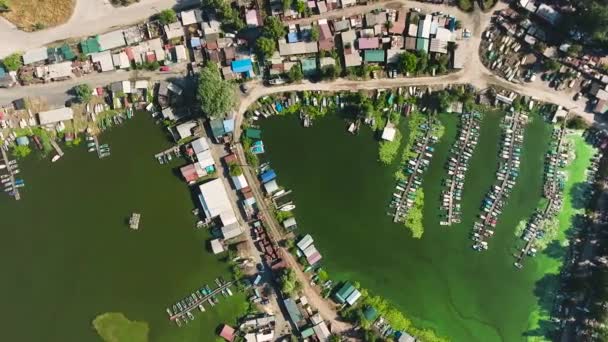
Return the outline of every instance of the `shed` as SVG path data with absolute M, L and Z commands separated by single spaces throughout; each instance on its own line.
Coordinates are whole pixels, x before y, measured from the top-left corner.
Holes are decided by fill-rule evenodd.
M 368 306 L 364 309 L 363 314 L 363 315 L 367 321 L 373 322 L 377 317 L 378 315 L 377 311 L 374 307 L 370 306 Z
M 186 182 L 193 182 L 206 175 L 207 174 L 205 170 L 197 163 L 192 164 L 186 165 L 180 168 L 180 172 L 182 176 Z
M 306 234 L 301 240 L 297 242 L 297 247 L 302 251 L 309 247 L 309 246 L 313 244 L 314 240 L 310 234 Z
M 364 54 L 364 58 L 365 62 L 370 63 L 383 63 L 385 60 L 385 51 L 380 49 L 377 49 L 373 50 L 365 50 Z
M 397 342 L 416 342 L 416 339 L 412 336 L 410 335 L 406 332 L 398 332 L 394 335 L 397 337 Z
M 258 129 L 251 128 L 247 128 L 245 131 L 245 136 L 250 139 L 260 140 L 262 131 Z
M 242 174 L 241 174 L 237 176 L 231 176 L 231 178 L 236 190 L 240 190 L 248 186 L 248 183 L 244 175 Z
M 315 333 L 319 341 L 329 341 L 329 338 L 331 334 L 325 322 L 321 322 L 319 323 L 313 327 Z
M 233 60 L 231 64 L 232 70 L 233 72 L 238 73 L 246 73 L 248 78 L 249 77 L 253 76 L 253 69 L 252 60 L 248 58 L 247 59 Z
M 354 286 L 350 282 L 346 282 L 335 294 L 335 298 L 340 304 L 345 303 L 347 298 L 356 290 Z
M 430 40 L 430 46 L 429 51 L 432 52 L 444 54 L 448 53 L 447 44 L 448 46 L 447 41 L 445 41 L 434 38 Z
M 272 180 L 276 179 L 277 176 L 276 175 L 275 171 L 271 169 L 269 169 L 261 174 L 260 177 L 262 183 L 265 183 Z
M 176 38 L 180 38 L 184 36 L 184 30 L 180 23 L 179 22 L 175 22 L 164 26 L 163 28 L 165 33 L 166 38 L 169 40 Z
M 114 70 L 114 66 L 112 56 L 110 52 L 108 51 L 104 51 L 106 52 L 101 52 L 91 55 L 91 59 L 93 63 L 98 64 L 102 72 Z
M 98 36 L 98 40 L 100 49 L 100 51 L 104 51 L 114 49 L 120 47 L 126 46 L 126 43 L 123 32 L 122 30 L 115 30 L 117 31 L 112 31 Z
M 299 327 L 303 320 L 304 319 L 302 314 L 298 308 L 297 305 L 293 299 L 289 298 L 288 298 L 284 300 L 285 309 L 286 307 L 288 314 L 288 315 L 290 319 L 294 326 Z
M 26 65 L 39 62 L 46 61 L 48 58 L 48 51 L 46 47 L 42 47 L 44 48 L 40 48 L 29 50 L 23 54 L 22 59 L 23 57 L 23 63 Z
M 225 251 L 223 244 L 222 244 L 220 239 L 214 239 L 210 241 L 211 248 L 213 253 L 215 254 L 219 254 Z
M 379 39 L 374 37 L 370 38 L 360 38 L 357 40 L 359 49 L 378 49 L 379 45 Z
M 265 191 L 269 194 L 271 194 L 278 190 L 279 188 L 277 183 L 276 180 L 272 180 L 263 184 Z
M 221 119 L 214 119 L 210 121 L 210 127 L 212 131 L 212 134 L 216 139 L 221 137 L 225 135 L 225 133 L 226 133 L 224 129 L 223 120 Z
M 99 36 L 94 36 L 96 37 L 91 37 L 84 40 L 80 43 L 81 52 L 87 55 L 100 52 L 101 50 L 99 43 Z
M 39 112 L 38 114 L 40 125 L 45 125 L 73 119 L 73 112 L 72 108 L 66 107 L 56 109 L 47 111 Z
M 199 23 L 203 21 L 202 18 L 202 11 L 199 9 L 194 9 L 192 10 L 186 11 L 182 11 L 181 14 L 182 25 L 184 26 L 188 26 L 190 25 Z
M 222 328 L 220 332 L 219 336 L 225 339 L 226 341 L 231 342 L 234 340 L 235 331 L 234 328 L 230 327 L 230 326 L 225 324 Z
M 260 17 L 258 14 L 257 10 L 253 9 L 246 11 L 245 18 L 246 24 L 250 27 L 258 27 L 262 25 L 262 22 Z
M 16 144 L 19 146 L 28 146 L 30 142 L 28 137 L 26 136 L 20 136 L 16 138 Z
M 305 76 L 310 76 L 314 75 L 317 71 L 317 67 L 316 58 L 303 58 L 301 60 L 300 59 L 302 67 L 302 71 Z
M 224 119 L 223 122 L 224 130 L 227 135 L 227 133 L 231 133 L 234 131 L 235 119 L 233 118 L 227 118 L 229 119 Z
M 388 141 L 393 141 L 396 135 L 396 129 L 393 124 L 389 122 L 385 127 L 383 130 L 381 139 Z
M 355 289 L 346 299 L 346 302 L 350 305 L 352 306 L 361 296 L 361 292 L 359 290 Z
M 228 240 L 237 237 L 243 233 L 244 232 L 242 228 L 238 222 L 234 222 L 221 228 L 222 236 L 223 234 L 224 239 Z
M 405 40 L 405 46 L 406 50 L 415 50 L 416 48 L 416 38 L 414 37 L 406 37 Z
M 192 149 L 193 149 L 195 153 L 200 153 L 204 151 L 209 150 L 209 145 L 207 141 L 204 137 L 201 137 L 191 142 Z
M 223 182 L 221 179 L 215 179 L 198 186 L 200 192 L 199 199 L 200 203 L 206 217 L 210 219 L 217 217 L 219 217 L 224 226 L 238 222 Z
M 297 228 L 297 226 L 296 219 L 293 217 L 289 217 L 291 218 L 288 218 L 282 222 L 283 227 L 288 230 L 293 230 Z
M 60 53 L 64 60 L 72 60 L 76 58 L 76 56 L 70 46 L 66 44 L 64 44 L 58 49 Z
M 456 49 L 453 53 L 453 68 L 456 69 L 462 69 L 464 66 L 464 57 L 462 53 L 461 54 L 460 49 Z
M 302 339 L 306 339 L 311 337 L 316 334 L 315 333 L 314 329 L 312 327 L 308 327 L 300 332 L 300 335 Z
M 194 121 L 190 121 L 182 123 L 176 126 L 176 131 L 177 131 L 180 138 L 180 139 L 184 139 L 192 136 L 193 134 L 192 130 L 196 127 L 197 127 L 197 123 Z
M 175 58 L 177 63 L 185 61 L 189 60 L 188 59 L 188 58 L 185 46 L 181 44 L 180 45 L 176 45 L 174 48 Z

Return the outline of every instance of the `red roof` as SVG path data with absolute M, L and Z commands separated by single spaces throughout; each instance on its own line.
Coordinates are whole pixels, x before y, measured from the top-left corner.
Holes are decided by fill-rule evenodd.
M 323 40 L 319 40 L 318 44 L 319 50 L 330 51 L 334 48 L 334 42 L 333 38 L 331 38 L 329 39 Z
M 199 178 L 194 164 L 189 164 L 191 165 L 187 165 L 180 168 L 180 171 L 182 175 L 187 182 L 195 181 Z
M 229 163 L 233 162 L 237 162 L 238 161 L 236 155 L 233 153 L 224 157 L 224 162 L 228 164 Z
M 132 61 L 135 59 L 133 49 L 130 47 L 126 47 L 124 51 L 128 57 L 129 60 Z
M 218 49 L 218 45 L 217 41 L 213 40 L 214 41 L 208 41 L 206 45 L 206 48 L 210 50 L 216 50 Z
M 391 28 L 390 26 L 389 32 L 395 34 L 403 34 L 404 30 L 405 30 L 406 20 L 406 15 L 404 11 L 399 11 L 397 21 L 393 22 Z
M 147 52 L 146 54 L 146 58 L 147 62 L 152 63 L 156 61 L 156 56 L 154 52 Z
M 234 328 L 231 327 L 227 325 L 224 325 L 220 333 L 220 337 L 224 338 L 226 341 L 231 342 L 234 340 L 234 332 L 235 332 Z
M 358 41 L 358 45 L 359 49 L 377 49 L 379 46 L 379 39 L 377 38 L 359 38 Z

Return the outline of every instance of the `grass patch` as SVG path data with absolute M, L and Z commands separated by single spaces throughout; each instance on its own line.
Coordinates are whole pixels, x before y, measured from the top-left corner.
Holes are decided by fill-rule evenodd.
M 393 161 L 396 156 L 397 156 L 401 142 L 402 137 L 400 132 L 397 130 L 393 141 L 381 141 L 379 144 L 379 158 L 381 162 L 385 165 L 390 165 Z
M 407 213 L 404 222 L 405 227 L 409 229 L 412 233 L 412 237 L 417 239 L 421 238 L 424 232 L 423 219 L 424 217 L 423 213 L 424 203 L 424 193 L 422 188 L 419 188 L 415 194 L 415 198 L 414 203 L 412 207 Z
M 96 317 L 93 322 L 93 326 L 102 339 L 107 342 L 147 342 L 148 340 L 149 328 L 147 323 L 143 322 L 131 321 L 121 313 L 105 313 Z
M 75 0 L 8 0 L 10 11 L 0 14 L 23 31 L 34 31 L 56 26 L 67 22 L 72 15 L 76 2 Z

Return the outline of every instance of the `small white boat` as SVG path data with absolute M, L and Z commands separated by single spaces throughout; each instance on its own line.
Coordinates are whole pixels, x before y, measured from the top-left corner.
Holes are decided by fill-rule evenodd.
M 92 147 L 88 149 L 88 152 L 94 152 L 96 148 L 94 147 Z
M 0 170 L 7 168 L 6 167 L 6 165 L 2 164 L 0 164 Z
M 53 163 L 60 159 L 61 157 L 61 156 L 57 154 L 58 155 L 53 156 L 53 158 L 51 160 Z
M 295 209 L 295 205 L 291 204 L 289 204 L 282 206 L 280 209 L 280 210 L 285 212 L 290 211 L 294 209 Z

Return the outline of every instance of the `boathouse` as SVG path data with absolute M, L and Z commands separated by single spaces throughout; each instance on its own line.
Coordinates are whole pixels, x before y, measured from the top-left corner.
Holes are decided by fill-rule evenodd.
M 393 141 L 396 135 L 396 129 L 393 123 L 388 122 L 383 130 L 381 139 L 388 141 Z
M 221 220 L 223 227 L 237 222 L 236 215 L 232 207 L 225 187 L 221 179 L 215 179 L 199 186 L 200 194 L 198 197 L 206 218 L 211 219 L 218 217 Z
M 211 249 L 214 254 L 219 254 L 225 251 L 224 247 L 220 239 L 215 239 L 210 241 Z
M 238 222 L 236 222 L 231 224 L 223 226 L 221 229 L 222 234 L 225 240 L 228 240 L 237 237 L 243 233 L 243 229 L 242 228 Z
M 347 298 L 356 290 L 352 283 L 348 282 L 344 283 L 341 288 L 335 293 L 334 297 L 337 301 L 337 302 L 341 304 L 345 303 Z
M 219 336 L 225 339 L 226 341 L 231 342 L 234 340 L 235 330 L 235 329 L 230 326 L 225 324 L 222 328 L 220 332 Z
M 294 217 L 290 217 L 282 222 L 282 224 L 286 230 L 291 231 L 296 229 L 297 227 L 296 219 Z
M 276 179 L 276 174 L 274 170 L 270 169 L 261 174 L 260 176 L 260 180 L 264 183 L 271 181 L 275 179 Z
M 275 179 L 270 181 L 263 184 L 265 190 L 267 194 L 271 194 L 280 189 Z

